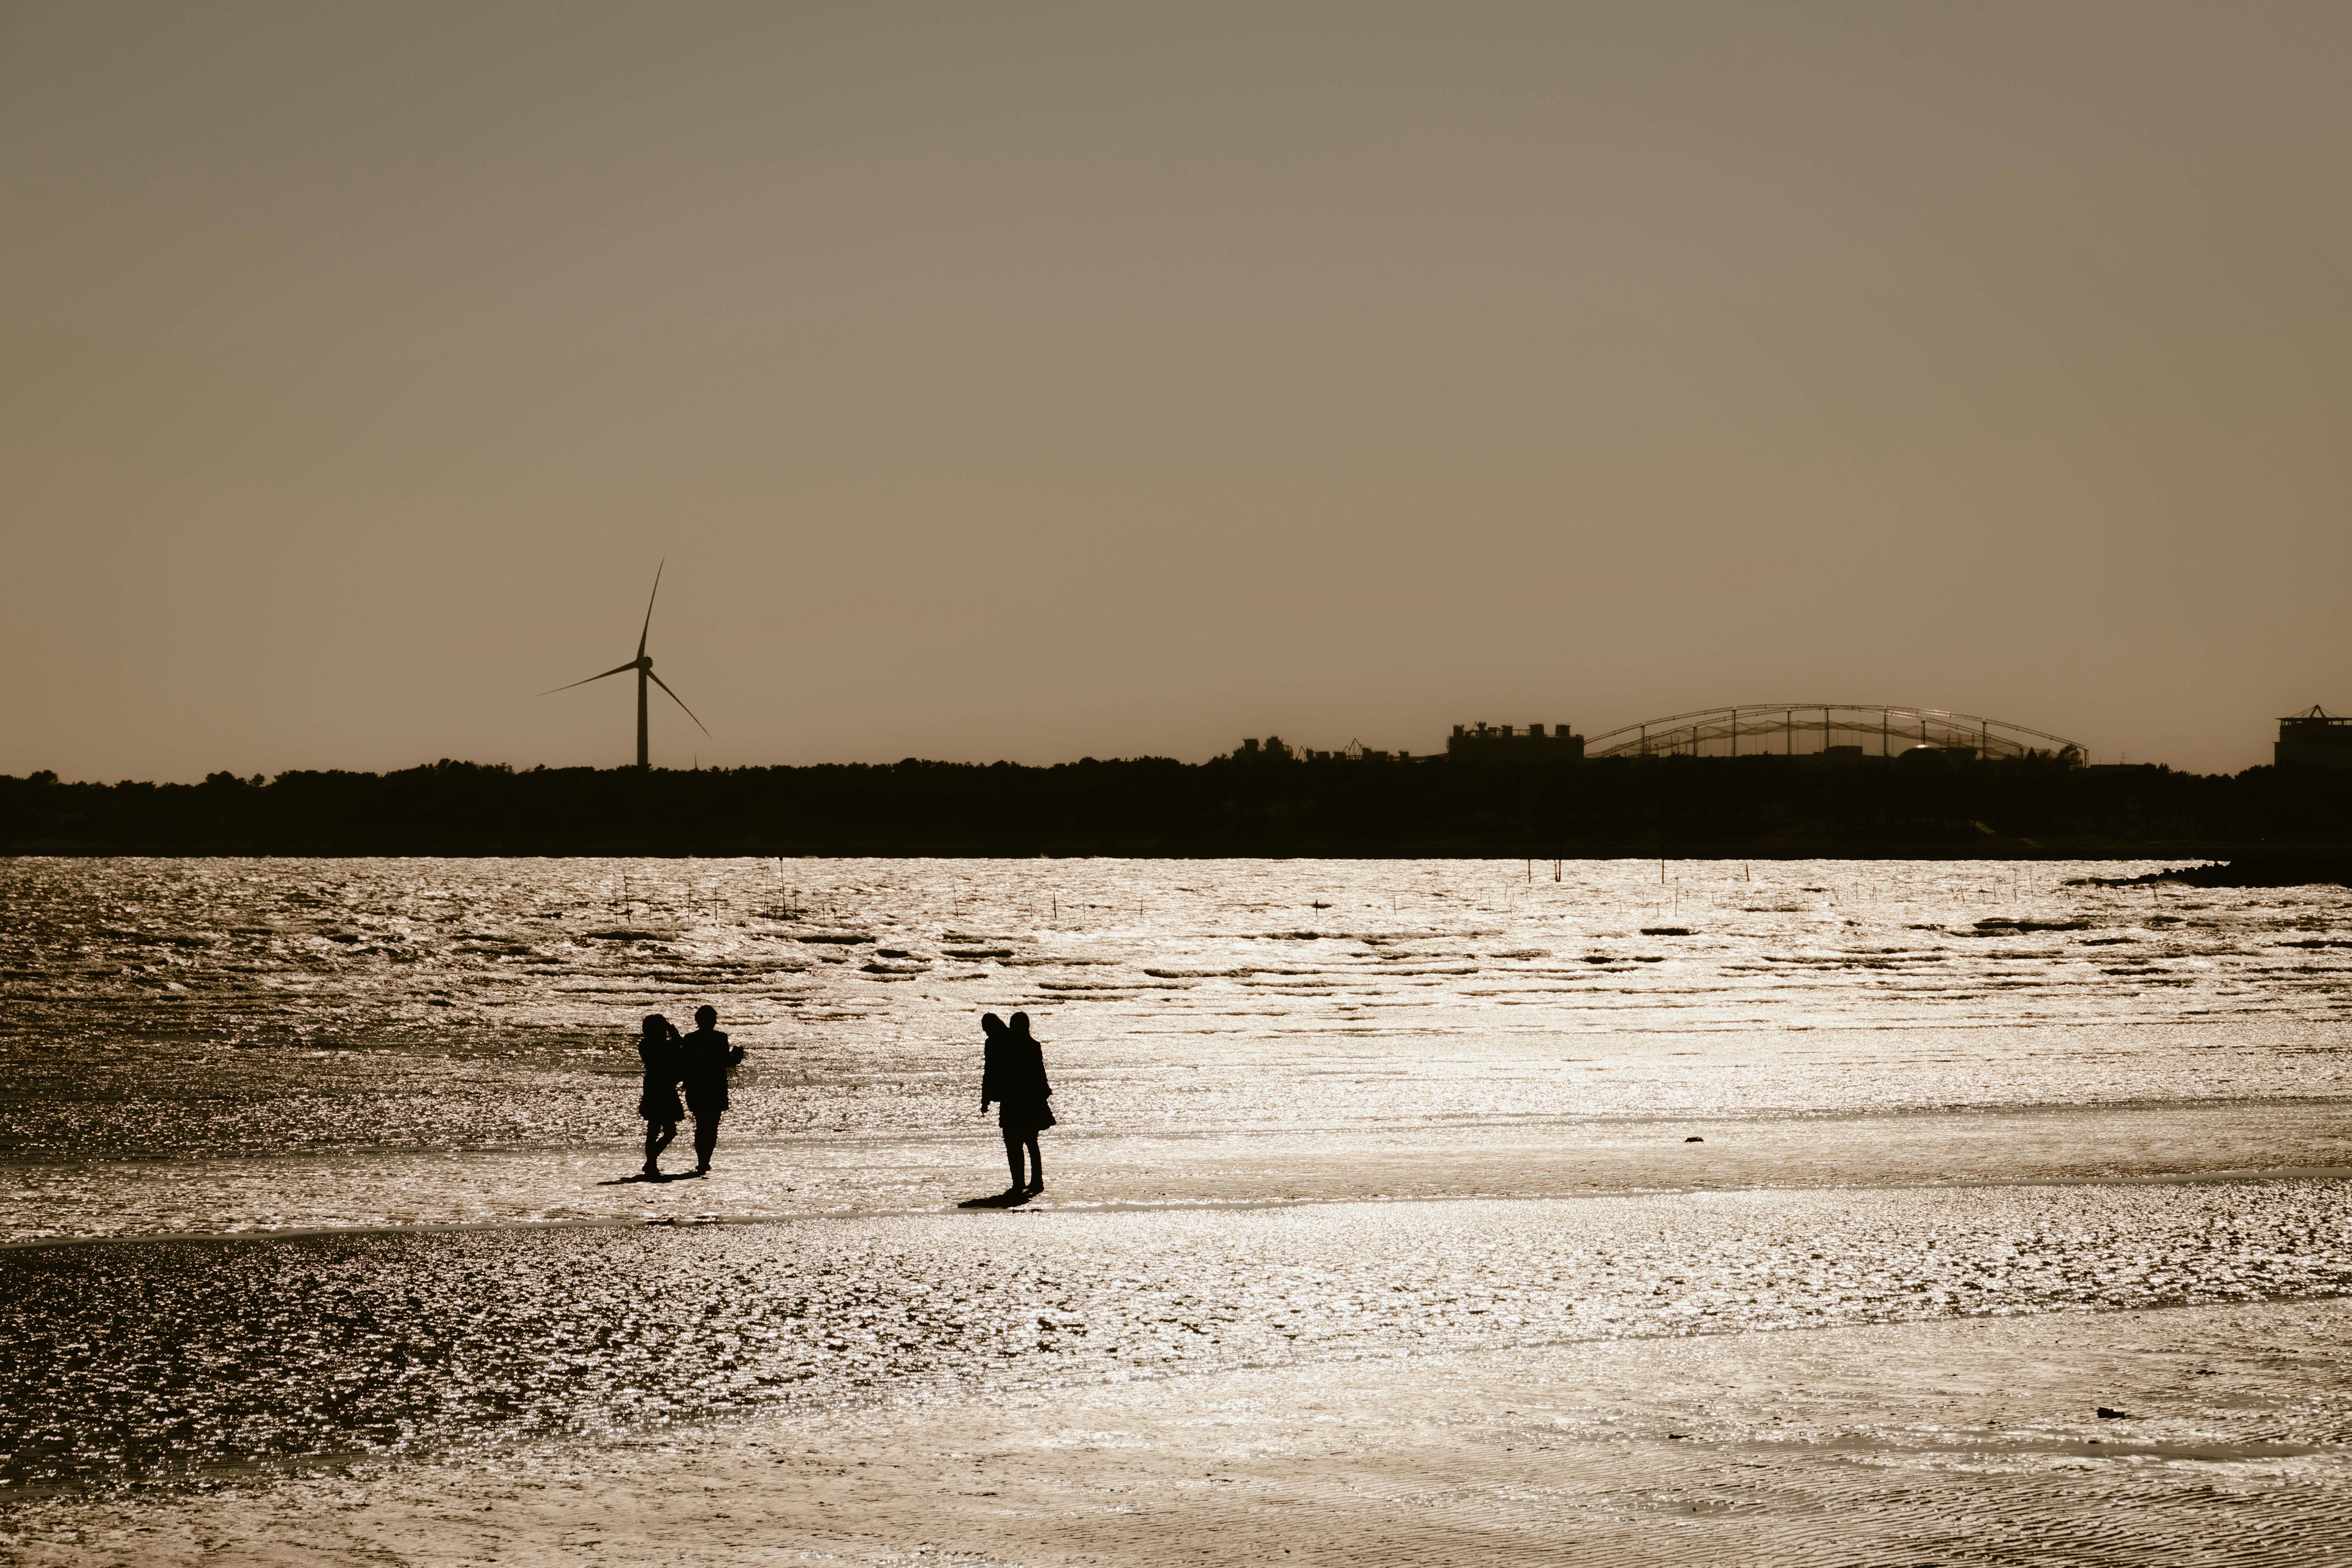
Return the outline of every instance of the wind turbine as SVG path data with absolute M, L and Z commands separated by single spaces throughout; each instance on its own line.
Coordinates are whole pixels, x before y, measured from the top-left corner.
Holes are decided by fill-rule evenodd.
M 647 707 L 647 681 L 661 687 L 709 737 L 710 732 L 676 693 L 653 671 L 653 661 L 646 652 L 650 619 L 665 560 L 658 567 L 635 658 L 627 663 L 587 679 L 541 693 L 544 696 L 632 670 L 637 673 L 636 765 L 640 770 L 649 768 Z

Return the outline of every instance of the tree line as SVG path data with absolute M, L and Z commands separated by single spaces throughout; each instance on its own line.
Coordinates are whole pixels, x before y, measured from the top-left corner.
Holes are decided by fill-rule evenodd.
M 1616 759 L 1574 764 L 1377 760 L 1255 752 L 1192 764 L 1153 757 L 1034 766 L 927 762 L 684 771 L 513 767 L 448 761 L 384 773 L 299 771 L 266 778 L 216 773 L 199 784 L 63 783 L 47 773 L 0 778 L 0 853 L 26 854 L 358 856 L 1298 856 L 1389 857 L 2208 855 L 2345 845 L 2352 775 L 2256 768 L 2233 775 L 2202 775 L 2158 767 L 2082 767 L 2070 758 L 1838 762 L 1805 757 Z

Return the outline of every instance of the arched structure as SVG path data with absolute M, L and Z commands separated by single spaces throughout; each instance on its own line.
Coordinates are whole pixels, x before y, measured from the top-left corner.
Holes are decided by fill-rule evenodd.
M 1740 705 L 1671 715 L 1610 731 L 1587 742 L 1586 757 L 1801 755 L 1892 756 L 1921 745 L 1991 759 L 2034 754 L 2082 754 L 2082 747 L 2063 738 L 1982 716 L 1919 708 L 1820 702 Z

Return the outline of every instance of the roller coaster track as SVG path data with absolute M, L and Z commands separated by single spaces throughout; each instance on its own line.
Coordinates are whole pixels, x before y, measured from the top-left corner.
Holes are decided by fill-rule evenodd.
M 1817 754 L 1848 748 L 1864 755 L 1889 756 L 1922 745 L 1943 750 L 1966 750 L 1986 759 L 2082 751 L 2078 743 L 2047 732 L 1986 717 L 1932 709 L 1814 701 L 1761 703 L 1674 714 L 1620 728 L 1588 740 L 1584 755 L 1592 759 L 1626 756 L 1721 756 Z

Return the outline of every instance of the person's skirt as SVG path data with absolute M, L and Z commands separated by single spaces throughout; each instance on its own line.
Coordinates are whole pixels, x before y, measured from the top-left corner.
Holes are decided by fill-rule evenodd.
M 1030 1133 L 1051 1128 L 1056 1124 L 1048 1102 L 1043 1099 L 1034 1100 L 1003 1101 L 1000 1108 L 1000 1127 L 1006 1132 Z
M 650 1122 L 666 1124 L 680 1121 L 684 1116 L 684 1108 L 675 1087 L 656 1088 L 649 1086 L 643 1090 L 638 1108 L 640 1117 Z

